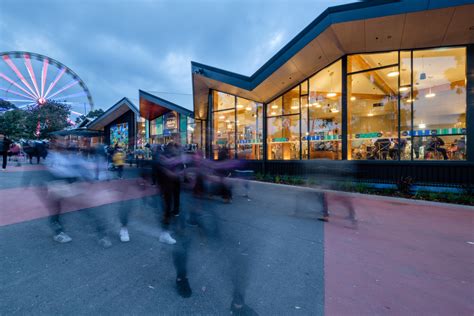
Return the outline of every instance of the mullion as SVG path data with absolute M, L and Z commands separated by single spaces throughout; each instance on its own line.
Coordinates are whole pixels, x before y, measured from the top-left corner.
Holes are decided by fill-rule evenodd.
M 392 64 L 384 66 L 383 66 L 372 68 L 362 70 L 349 73 L 346 74 L 348 75 L 353 75 L 363 73 L 370 71 L 372 71 L 383 70 L 383 69 L 396 67 L 399 65 L 395 63 L 396 64 Z

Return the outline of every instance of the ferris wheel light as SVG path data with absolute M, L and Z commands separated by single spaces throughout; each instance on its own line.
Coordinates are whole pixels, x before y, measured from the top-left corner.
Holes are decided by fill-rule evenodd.
M 89 91 L 78 75 L 62 64 L 46 56 L 38 54 L 26 52 L 0 52 L 0 92 L 4 91 L 6 96 L 1 99 L 10 100 L 18 109 L 33 108 L 37 108 L 47 104 L 49 102 L 55 102 L 64 104 L 69 106 L 71 118 L 79 115 L 83 115 L 93 108 L 93 103 Z

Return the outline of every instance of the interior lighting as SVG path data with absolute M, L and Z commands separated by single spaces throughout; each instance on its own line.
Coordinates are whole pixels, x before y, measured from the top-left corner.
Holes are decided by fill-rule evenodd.
M 368 115 L 370 117 L 374 116 L 373 112 L 369 112 Z
M 333 113 L 337 113 L 340 111 L 338 109 L 334 107 L 335 108 L 331 108 L 331 112 Z
M 237 107 L 238 109 L 242 109 L 244 106 L 242 104 L 238 104 Z
M 276 112 L 272 111 L 270 114 L 273 116 L 276 115 Z
M 316 108 L 321 108 L 321 104 L 318 102 L 315 104 Z
M 400 74 L 399 73 L 398 71 L 392 71 L 388 73 L 387 76 L 390 77 L 396 77 Z
M 329 94 L 328 92 L 326 96 L 330 98 L 330 97 L 334 97 L 337 96 L 337 93 L 333 92 L 329 92 Z
M 270 107 L 273 109 L 277 109 L 278 107 L 279 106 L 275 104 Z
M 354 97 L 353 95 L 350 99 L 351 101 L 355 101 L 356 99 L 355 95 Z
M 417 126 L 420 128 L 426 128 L 426 124 L 425 123 L 421 123 Z
M 253 109 L 249 106 L 248 106 L 244 109 L 247 111 L 251 111 Z
M 223 120 L 226 118 L 224 117 L 226 116 L 222 115 L 218 117 L 220 118 L 219 119 Z
M 407 87 L 400 87 L 399 90 L 400 92 L 404 92 L 409 90 L 409 88 Z
M 424 96 L 427 98 L 432 98 L 436 96 L 436 94 L 431 91 L 431 89 L 430 87 L 429 93 Z
M 298 108 L 298 106 L 296 105 L 294 105 L 292 106 L 291 107 L 292 110 L 297 110 Z

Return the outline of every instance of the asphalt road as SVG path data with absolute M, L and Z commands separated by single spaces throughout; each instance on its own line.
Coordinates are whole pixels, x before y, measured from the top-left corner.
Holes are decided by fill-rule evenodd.
M 306 214 L 296 217 L 294 197 L 282 195 L 281 188 L 273 192 L 254 186 L 249 199 L 237 195 L 232 204 L 225 204 L 219 199 L 196 200 L 186 192 L 182 196 L 182 214 L 174 220 L 173 234 L 179 243 L 171 246 L 157 242 L 160 229 L 155 210 L 161 203 L 156 196 L 115 203 L 64 214 L 65 228 L 74 240 L 68 244 L 59 244 L 53 241 L 46 218 L 0 227 L 0 285 L 0 314 L 182 314 L 227 315 L 232 299 L 232 277 L 236 271 L 247 280 L 245 298 L 248 305 L 261 315 L 287 315 L 297 313 L 301 315 L 322 314 L 324 308 L 323 225 Z M 172 250 L 189 241 L 188 277 L 193 291 L 191 298 L 180 298 L 175 289 L 175 270 L 172 258 Z M 118 236 L 119 225 L 118 212 L 121 202 L 130 209 L 130 227 L 131 243 L 120 243 Z M 105 250 L 98 245 L 95 225 L 97 221 L 106 223 L 113 246 Z M 198 211 L 199 227 L 183 227 L 176 233 L 179 222 L 185 219 L 190 210 Z M 238 269 L 242 263 L 247 264 L 248 269 Z

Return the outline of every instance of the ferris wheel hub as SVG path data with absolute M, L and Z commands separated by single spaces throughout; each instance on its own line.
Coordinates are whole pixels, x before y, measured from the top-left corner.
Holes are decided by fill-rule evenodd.
M 43 105 L 46 103 L 46 99 L 42 97 L 37 100 L 38 104 Z

